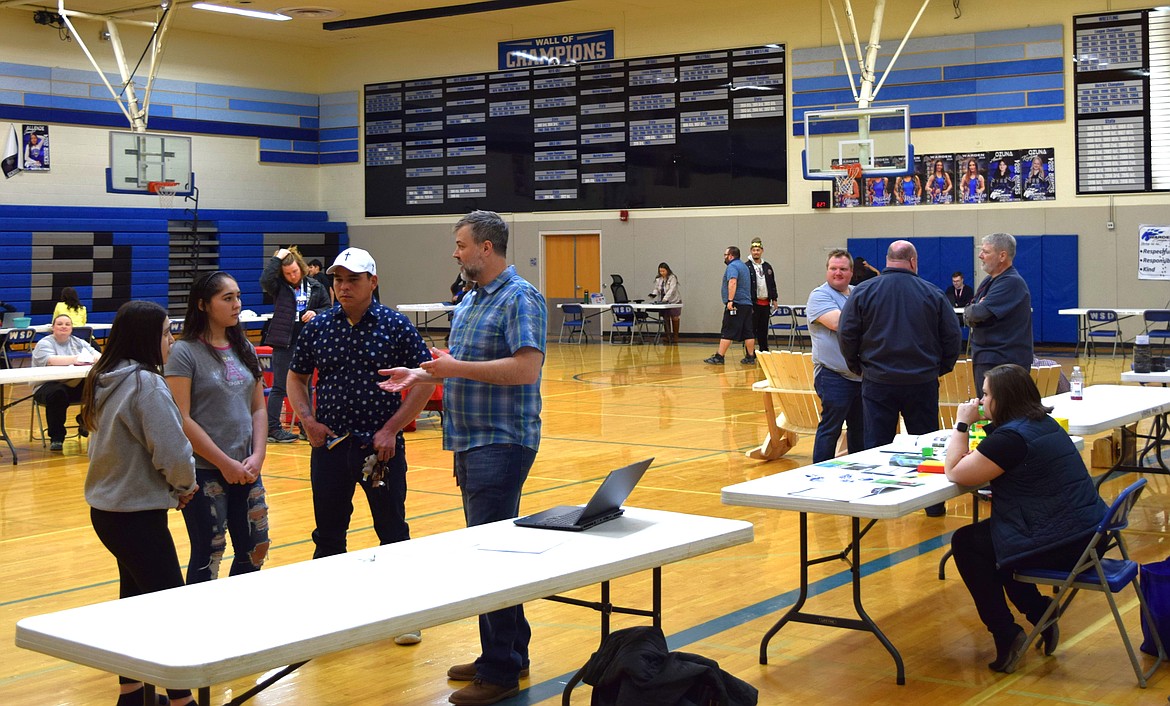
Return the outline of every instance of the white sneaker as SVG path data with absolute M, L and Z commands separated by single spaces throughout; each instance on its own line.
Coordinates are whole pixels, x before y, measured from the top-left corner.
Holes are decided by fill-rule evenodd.
M 406 633 L 393 638 L 396 645 L 412 645 L 420 643 L 422 638 L 421 635 L 421 631 L 418 630 Z

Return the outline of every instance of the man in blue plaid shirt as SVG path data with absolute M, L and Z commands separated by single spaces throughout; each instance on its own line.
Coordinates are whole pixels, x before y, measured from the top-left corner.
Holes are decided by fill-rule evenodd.
M 435 351 L 437 357 L 415 369 L 397 368 L 379 371 L 390 378 L 379 385 L 386 391 L 401 391 L 418 384 L 444 383 L 444 449 L 453 450 L 455 475 L 462 494 L 466 524 L 472 526 L 518 517 L 521 490 L 535 458 L 540 439 L 540 385 L 547 331 L 547 311 L 543 295 L 506 263 L 508 227 L 498 213 L 476 210 L 456 223 L 454 257 L 460 264 L 464 278 L 477 284 L 454 310 L 450 338 L 450 355 Z M 519 678 L 528 674 L 530 629 L 521 606 L 515 606 L 479 616 L 482 655 L 473 663 L 452 666 L 447 673 L 450 680 L 472 682 L 451 695 L 450 702 L 457 705 L 491 704 L 517 694 Z

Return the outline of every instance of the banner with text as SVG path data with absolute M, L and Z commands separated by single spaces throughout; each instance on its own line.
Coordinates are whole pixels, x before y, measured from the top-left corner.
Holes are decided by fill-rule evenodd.
M 1170 280 L 1170 226 L 1140 225 L 1139 230 L 1138 273 L 1141 280 Z
M 602 61 L 614 58 L 614 30 L 604 30 L 578 34 L 567 34 L 509 41 L 499 43 L 499 70 L 520 68 L 574 64 L 583 62 Z

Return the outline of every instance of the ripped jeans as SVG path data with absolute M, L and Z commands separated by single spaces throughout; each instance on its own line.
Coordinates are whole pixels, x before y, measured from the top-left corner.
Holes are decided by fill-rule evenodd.
M 200 489 L 182 511 L 190 540 L 191 550 L 186 579 L 187 585 L 218 578 L 220 564 L 226 547 L 227 535 L 231 537 L 234 556 L 229 575 L 236 575 L 258 571 L 265 561 L 269 547 L 268 524 L 268 509 L 262 478 L 247 484 L 229 484 L 218 469 L 196 468 L 196 475 Z

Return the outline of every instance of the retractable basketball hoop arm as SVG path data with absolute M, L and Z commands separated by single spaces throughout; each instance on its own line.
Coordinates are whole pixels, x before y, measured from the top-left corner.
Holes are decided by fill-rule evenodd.
M 173 2 L 165 0 L 160 4 L 161 14 L 155 21 L 136 20 L 108 15 L 98 15 L 66 9 L 64 0 L 58 0 L 58 13 L 122 111 L 135 132 L 146 132 L 150 98 L 158 66 L 163 53 L 165 37 L 173 8 Z M 140 106 L 133 82 L 134 76 L 125 56 L 118 28 L 119 24 L 135 25 L 149 28 L 152 32 L 149 42 L 151 60 L 143 100 Z M 72 24 L 71 17 L 104 22 L 118 66 L 122 82 L 122 92 L 115 90 L 81 35 Z
M 869 108 L 872 104 L 931 0 L 924 0 L 914 20 L 906 32 L 877 85 L 874 85 L 877 57 L 880 46 L 880 35 L 887 0 L 876 0 L 869 40 L 863 53 L 854 17 L 851 0 L 844 0 L 844 13 L 849 22 L 850 31 L 857 57 L 861 81 L 859 91 L 842 34 L 833 0 L 828 2 L 852 93 L 860 109 Z M 869 119 L 867 115 L 859 124 L 859 139 L 864 140 L 869 139 Z M 862 162 L 866 162 L 864 151 L 869 147 L 863 146 Z

